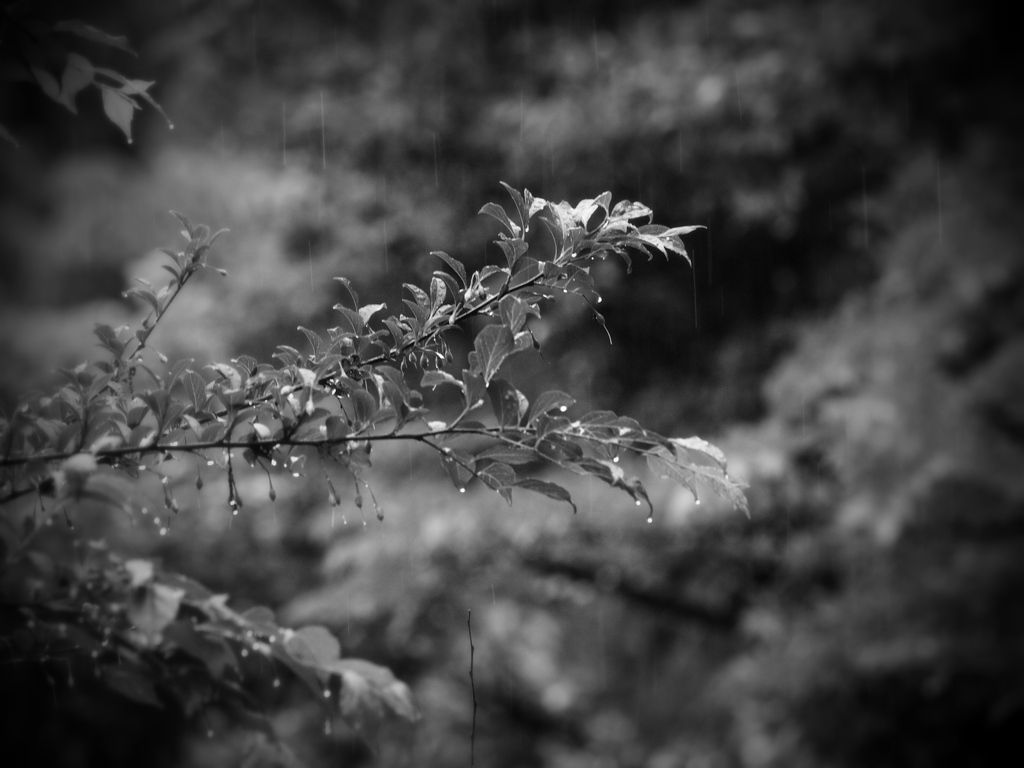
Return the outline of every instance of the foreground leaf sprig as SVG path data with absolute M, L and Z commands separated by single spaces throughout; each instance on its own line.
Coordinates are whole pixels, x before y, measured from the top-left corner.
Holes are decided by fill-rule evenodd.
M 52 392 L 28 398 L 0 422 L 0 505 L 5 505 L 1 591 L 4 624 L 21 632 L 20 660 L 44 664 L 61 653 L 89 652 L 99 677 L 110 689 L 144 706 L 176 706 L 190 716 L 213 704 L 238 708 L 257 720 L 242 660 L 253 653 L 273 660 L 306 686 L 327 709 L 370 738 L 387 717 L 417 718 L 408 688 L 380 666 L 341 657 L 337 642 L 324 628 L 284 629 L 267 608 L 239 614 L 192 580 L 154 568 L 148 561 L 123 561 L 100 545 L 80 543 L 88 555 L 67 579 L 39 578 L 64 567 L 32 547 L 39 529 L 59 512 L 71 526 L 69 511 L 85 499 L 108 504 L 134 517 L 139 511 L 124 477 L 157 474 L 169 515 L 180 509 L 160 465 L 172 459 L 220 464 L 226 471 L 228 504 L 235 515 L 245 506 L 234 477 L 237 460 L 265 470 L 273 500 L 273 473 L 302 474 L 307 458 L 319 458 L 331 505 L 341 503 L 327 467 L 346 473 L 367 490 L 373 444 L 397 439 L 419 443 L 436 453 L 457 490 L 479 481 L 511 503 L 516 489 L 536 492 L 576 507 L 568 489 L 536 473 L 545 467 L 598 479 L 654 512 L 641 479 L 627 475 L 619 458 L 628 454 L 645 459 L 651 471 L 697 492 L 701 482 L 746 512 L 742 485 L 727 473 L 725 455 L 701 438 L 664 437 L 608 410 L 579 413 L 571 394 L 547 391 L 530 400 L 502 372 L 509 357 L 539 347 L 529 326 L 549 302 L 571 294 L 586 301 L 595 319 L 604 326 L 590 266 L 598 259 L 638 254 L 689 257 L 681 237 L 697 227 L 669 228 L 651 223 L 651 209 L 626 200 L 612 207 L 610 193 L 572 205 L 547 201 L 504 185 L 512 200 L 511 211 L 491 202 L 480 211 L 500 222 L 497 245 L 506 262 L 469 273 L 462 263 L 443 252 L 427 286 L 406 284 L 402 309 L 389 314 L 385 304 L 363 304 L 350 281 L 340 277 L 350 300 L 336 305 L 339 325 L 320 331 L 302 328 L 309 350 L 278 346 L 272 363 L 245 356 L 197 369 L 184 360 L 161 372 L 151 357 L 168 362 L 148 341 L 192 276 L 204 268 L 217 234 L 177 213 L 187 243 L 181 251 L 165 250 L 170 281 L 159 289 L 144 282 L 126 292 L 150 309 L 138 327 L 95 327 L 106 358 L 62 373 L 64 382 Z M 459 405 L 443 419 L 424 406 L 422 388 L 449 388 Z M 466 365 L 456 365 L 447 337 L 455 328 L 477 328 Z M 72 627 L 75 643 L 61 645 Z M 384 514 L 370 490 L 379 518 Z

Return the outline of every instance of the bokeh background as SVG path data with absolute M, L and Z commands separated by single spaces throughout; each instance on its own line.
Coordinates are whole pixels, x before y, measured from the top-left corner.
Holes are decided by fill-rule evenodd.
M 139 56 L 98 48 L 92 59 L 147 81 L 175 127 L 150 110 L 137 116 L 133 144 L 106 120 L 96 94 L 83 94 L 75 117 L 26 84 L 3 85 L 0 120 L 21 142 L 0 149 L 0 396 L 7 406 L 49 371 L 93 355 L 92 323 L 138 319 L 142 309 L 120 297 L 132 276 L 159 277 L 158 246 L 175 246 L 179 228 L 168 208 L 229 232 L 211 258 L 231 276 L 201 275 L 180 298 L 153 341 L 167 356 L 205 362 L 248 354 L 267 361 L 277 344 L 304 345 L 296 326 L 333 326 L 331 306 L 343 297 L 333 275 L 351 277 L 365 300 L 398 302 L 401 283 L 430 275 L 430 250 L 445 250 L 475 268 L 497 258 L 494 227 L 475 213 L 486 201 L 506 202 L 499 180 L 571 203 L 604 192 L 650 204 L 659 223 L 708 225 L 686 239 L 695 263 L 603 264 L 597 275 L 612 345 L 582 305 L 555 306 L 534 328 L 544 353 L 518 364 L 531 392 L 559 387 L 592 407 L 613 408 L 669 435 L 703 435 L 727 451 L 732 473 L 750 482 L 751 516 L 654 482 L 655 522 L 647 526 L 628 498 L 576 484 L 580 514 L 523 494 L 511 510 L 489 493 L 455 494 L 433 459 L 405 446 L 382 452 L 370 483 L 385 513 L 382 523 L 347 500 L 335 521 L 317 477 L 280 480 L 271 506 L 262 474 L 241 479 L 246 512 L 232 521 L 221 479 L 194 491 L 195 467 L 178 468 L 182 510 L 166 537 L 99 520 L 95 532 L 197 577 L 241 606 L 268 604 L 288 624 L 323 623 L 339 635 L 344 653 L 387 665 L 412 686 L 425 716 L 416 727 L 385 730 L 376 755 L 351 732 L 324 736 L 316 705 L 287 688 L 267 698 L 276 728 L 306 765 L 468 765 L 472 711 L 466 614 L 473 610 L 478 766 L 616 767 L 978 766 L 1021 762 L 1024 721 L 1024 218 L 1024 113 L 1015 16 L 986 1 L 927 0 L 540 2 L 501 0 L 328 0 L 51 3 L 46 12 L 128 36 Z M 68 694 L 59 704 L 66 764 L 264 765 L 272 758 L 227 721 L 184 723 Z

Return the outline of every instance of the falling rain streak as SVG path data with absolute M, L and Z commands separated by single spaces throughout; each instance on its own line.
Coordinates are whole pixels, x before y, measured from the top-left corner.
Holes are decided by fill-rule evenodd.
M 434 166 L 435 188 L 439 190 L 438 152 L 437 145 L 437 133 L 432 131 L 432 136 L 433 156 Z
M 862 210 L 863 232 L 863 243 L 866 250 L 869 246 L 868 217 L 866 183 L 866 170 L 863 164 L 861 168 L 862 184 Z
M 323 91 L 321 89 L 320 94 L 321 129 L 322 157 L 322 167 L 323 171 L 326 171 L 326 149 L 325 126 L 324 97 Z

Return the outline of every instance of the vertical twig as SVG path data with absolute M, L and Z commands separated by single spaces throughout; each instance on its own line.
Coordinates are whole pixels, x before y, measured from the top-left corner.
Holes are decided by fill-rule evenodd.
M 477 701 L 475 693 L 474 670 L 474 662 L 475 648 L 473 643 L 471 621 L 471 610 L 469 610 L 467 616 L 467 623 L 470 645 L 470 658 L 469 677 L 471 685 L 473 709 L 471 732 L 471 759 L 470 763 L 473 767 L 475 758 L 475 736 L 477 705 Z

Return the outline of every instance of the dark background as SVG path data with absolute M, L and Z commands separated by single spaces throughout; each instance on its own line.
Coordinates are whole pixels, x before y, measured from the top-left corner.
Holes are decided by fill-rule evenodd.
M 1022 509 L 1024 486 L 1024 309 L 1022 108 L 1016 18 L 985 2 L 542 2 L 406 0 L 387 2 L 181 2 L 50 4 L 52 19 L 76 17 L 129 38 L 139 57 L 97 48 L 93 60 L 149 81 L 175 128 L 149 109 L 137 115 L 132 145 L 105 118 L 96 93 L 82 95 L 75 117 L 26 84 L 3 85 L 0 120 L 22 144 L 0 148 L 0 396 L 8 404 L 52 367 L 90 355 L 92 322 L 122 323 L 141 311 L 120 297 L 133 275 L 158 276 L 156 247 L 176 244 L 171 207 L 229 233 L 211 258 L 231 276 L 195 281 L 153 339 L 165 354 L 206 362 L 247 353 L 266 360 L 277 343 L 301 344 L 296 326 L 326 327 L 342 294 L 332 275 L 350 276 L 366 300 L 398 302 L 400 282 L 422 280 L 438 265 L 426 254 L 440 248 L 476 267 L 497 258 L 492 225 L 474 214 L 487 200 L 506 202 L 499 180 L 557 201 L 611 194 L 651 205 L 660 224 L 709 226 L 686 238 L 694 260 L 603 266 L 596 272 L 613 345 L 582 305 L 555 306 L 535 328 L 544 353 L 519 364 L 529 394 L 555 386 L 596 407 L 614 408 L 668 434 L 705 436 L 727 451 L 733 473 L 751 482 L 749 521 L 706 494 L 699 509 L 687 493 L 654 484 L 656 523 L 646 526 L 629 501 L 580 485 L 580 515 L 524 497 L 511 510 L 482 495 L 456 495 L 429 459 L 400 447 L 379 461 L 372 485 L 388 514 L 366 526 L 349 503 L 346 525 L 332 526 L 325 488 L 283 482 L 276 508 L 252 503 L 231 527 L 221 482 L 209 482 L 164 541 L 110 527 L 103 533 L 231 594 L 240 605 L 270 604 L 287 623 L 324 623 L 339 634 L 345 653 L 388 665 L 414 689 L 425 715 L 417 728 L 385 732 L 377 757 L 350 733 L 324 737 L 313 705 L 287 690 L 270 703 L 278 730 L 308 764 L 466 765 L 471 717 L 465 611 L 473 609 L 478 702 L 478 766 L 976 766 L 1020 761 L 1024 719 Z M 236 764 L 252 745 L 229 724 L 174 724 L 67 693 L 56 712 L 67 764 Z M 264 498 L 265 478 L 252 476 L 247 496 Z

